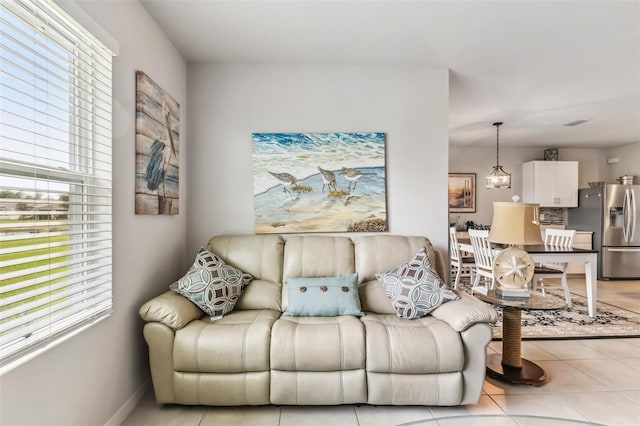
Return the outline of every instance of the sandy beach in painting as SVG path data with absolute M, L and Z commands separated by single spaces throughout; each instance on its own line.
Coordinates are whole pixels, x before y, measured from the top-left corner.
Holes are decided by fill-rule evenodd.
M 382 231 L 387 230 L 385 186 L 384 133 L 359 133 L 341 134 L 254 134 L 254 195 L 255 233 L 335 232 Z M 333 173 L 336 186 L 329 187 L 319 172 L 318 167 Z M 279 180 L 268 172 L 286 173 L 296 179 L 292 185 Z M 355 182 L 340 170 L 344 167 L 355 169 L 360 176 Z
M 289 194 L 279 185 L 254 197 L 256 215 L 255 220 L 255 233 L 332 232 L 346 232 L 361 222 L 376 221 L 384 221 L 386 230 L 386 212 L 384 194 L 379 191 L 380 185 L 384 185 L 384 168 L 362 168 L 363 174 L 355 190 L 347 191 L 348 183 L 342 176 L 340 172 L 336 172 L 337 191 L 322 190 L 323 182 L 319 173 L 297 183 L 308 191 Z

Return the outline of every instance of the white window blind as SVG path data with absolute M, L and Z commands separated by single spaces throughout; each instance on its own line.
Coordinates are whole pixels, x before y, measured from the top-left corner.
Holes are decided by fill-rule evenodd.
M 63 338 L 110 313 L 112 304 L 112 268 L 111 109 L 112 52 L 50 0 L 11 0 L 0 3 L 0 364 L 6 365 Z

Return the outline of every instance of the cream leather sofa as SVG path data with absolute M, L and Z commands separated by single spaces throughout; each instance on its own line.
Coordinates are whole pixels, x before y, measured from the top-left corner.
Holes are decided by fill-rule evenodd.
M 170 290 L 141 306 L 140 314 L 145 321 L 144 335 L 148 344 L 153 384 L 157 401 L 161 403 L 221 405 L 299 404 L 304 405 L 367 404 L 392 405 L 455 405 L 475 403 L 479 400 L 485 375 L 486 347 L 492 337 L 489 324 L 497 320 L 495 309 L 461 292 L 459 300 L 447 302 L 424 318 L 409 320 L 398 318 L 374 273 L 388 271 L 410 260 L 421 247 L 425 247 L 440 276 L 446 276 L 443 259 L 426 238 L 383 235 L 352 239 L 342 236 L 289 236 L 287 240 L 275 235 L 217 236 L 209 241 L 207 248 L 234 266 L 253 275 L 254 279 L 246 288 L 234 310 L 214 322 L 188 300 Z M 311 317 L 280 316 L 287 306 L 287 278 L 344 276 L 358 272 L 360 300 L 365 316 Z

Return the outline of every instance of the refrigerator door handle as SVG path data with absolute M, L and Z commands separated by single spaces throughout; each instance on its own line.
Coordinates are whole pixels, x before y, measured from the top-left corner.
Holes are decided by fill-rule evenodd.
M 629 210 L 629 189 L 625 187 L 625 193 L 623 203 L 623 237 L 625 242 L 629 243 L 629 216 L 628 218 Z
M 633 188 L 631 188 L 630 191 L 630 203 L 631 207 L 630 222 L 631 227 L 630 232 L 630 241 L 634 240 L 635 229 L 637 221 L 636 208 L 636 203 L 635 192 Z
M 610 252 L 640 252 L 640 248 L 607 248 L 606 250 Z

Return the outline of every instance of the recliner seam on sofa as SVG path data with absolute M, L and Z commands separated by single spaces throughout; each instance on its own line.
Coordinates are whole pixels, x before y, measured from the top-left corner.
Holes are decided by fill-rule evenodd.
M 341 322 L 334 323 L 337 328 L 338 336 L 340 344 L 340 369 L 342 370 L 346 369 L 344 361 L 345 360 L 344 353 L 344 343 L 342 339 L 343 336 L 341 328 Z
M 305 250 L 304 248 L 306 239 L 303 237 L 302 236 L 301 243 L 301 275 L 302 277 L 306 277 L 305 270 L 305 260 L 304 262 L 305 254 Z
M 333 275 L 335 276 L 338 275 L 338 257 L 337 259 L 338 252 L 337 254 L 338 248 L 338 241 L 339 240 L 335 239 L 333 241 L 334 248 L 333 253 L 334 251 L 334 261 L 333 265 L 334 271 Z
M 199 344 L 202 334 L 204 331 L 204 327 L 201 327 L 196 338 L 195 340 L 194 338 L 195 350 L 195 357 L 196 371 L 200 371 L 200 364 L 199 359 L 200 351 L 198 350 Z
M 381 324 L 385 331 L 385 333 L 387 337 L 387 346 L 388 360 L 387 373 L 392 373 L 393 367 L 392 369 L 393 361 L 393 356 L 391 348 L 392 348 L 391 337 L 390 333 L 389 332 L 389 328 L 385 322 L 381 322 Z
M 435 337 L 431 328 L 427 327 L 426 329 L 431 336 L 431 340 L 434 342 L 434 346 L 436 354 L 436 380 L 435 387 L 436 399 L 439 403 L 440 399 L 440 380 L 442 372 L 441 373 L 442 368 L 441 363 L 440 349 L 438 345 L 438 339 Z
M 339 379 L 340 383 L 340 399 L 341 403 L 344 403 L 344 394 L 343 373 L 344 368 L 345 370 L 344 359 L 344 343 L 342 339 L 343 336 L 341 328 L 342 321 L 336 323 L 340 345 L 340 375 Z
M 248 389 L 247 382 L 249 374 L 248 372 L 245 372 L 245 374 L 243 374 L 243 383 L 245 399 L 245 403 L 249 403 Z
M 247 371 L 248 373 L 247 366 L 248 362 L 247 360 L 248 356 L 247 345 L 247 338 L 248 332 L 251 327 L 256 322 L 251 322 L 247 327 L 244 327 L 243 332 L 242 354 L 243 354 L 242 358 L 242 362 L 241 371 L 246 373 Z M 255 317 L 254 316 L 254 321 L 255 321 Z
M 266 242 L 266 238 L 262 238 L 262 244 L 261 248 L 260 255 L 259 269 L 258 273 L 260 279 L 264 279 L 263 271 L 264 255 L 264 247 Z
M 292 369 L 293 371 L 297 371 L 296 360 L 296 343 L 297 339 L 298 323 L 294 322 L 293 338 L 292 351 Z
M 386 322 L 381 322 L 381 324 L 384 328 L 387 336 L 387 342 L 388 364 L 388 369 L 387 373 L 389 390 L 390 400 L 393 405 L 394 394 L 393 389 L 393 383 L 392 362 L 393 364 L 391 345 L 391 337 Z

